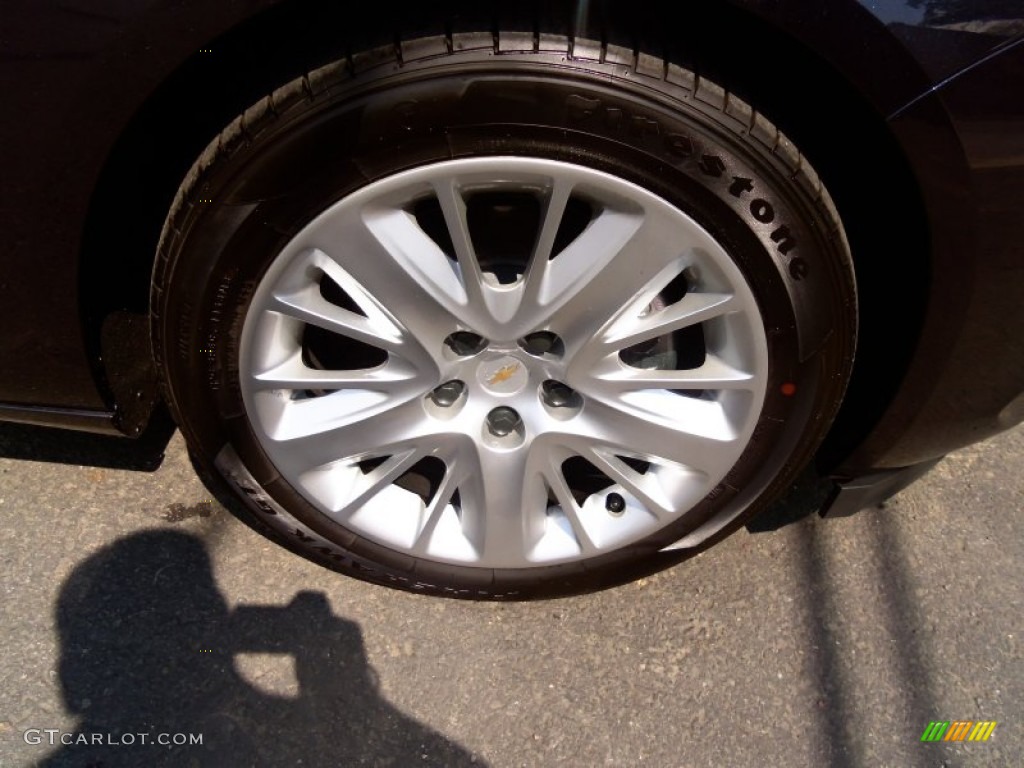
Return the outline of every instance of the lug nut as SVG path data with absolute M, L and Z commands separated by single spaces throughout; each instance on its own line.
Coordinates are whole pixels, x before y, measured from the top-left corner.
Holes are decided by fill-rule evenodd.
M 459 380 L 452 380 L 444 383 L 432 390 L 429 396 L 433 403 L 441 407 L 449 407 L 455 403 L 465 389 L 465 383 Z
M 625 508 L 626 504 L 624 498 L 619 494 L 614 492 L 607 495 L 605 503 L 606 510 L 613 515 L 621 514 Z
M 564 352 L 564 346 L 561 340 L 555 333 L 548 331 L 540 331 L 528 335 L 522 338 L 519 342 L 520 347 L 530 354 L 536 356 L 542 356 L 546 354 L 552 354 L 560 357 Z
M 521 424 L 521 418 L 515 410 L 506 406 L 500 406 L 491 410 L 487 417 L 487 425 L 490 432 L 497 437 L 505 437 L 515 430 Z
M 482 351 L 487 345 L 487 340 L 477 334 L 466 331 L 458 331 L 449 335 L 444 341 L 456 355 L 463 357 L 467 357 L 475 355 Z
M 545 402 L 548 406 L 557 408 L 568 407 L 576 407 L 579 403 L 579 396 L 574 390 L 563 383 L 556 380 L 549 379 L 542 383 L 542 396 Z

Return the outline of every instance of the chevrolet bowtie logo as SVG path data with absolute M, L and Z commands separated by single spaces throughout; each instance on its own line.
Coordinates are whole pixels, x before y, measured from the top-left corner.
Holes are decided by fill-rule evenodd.
M 520 367 L 520 363 L 513 363 L 500 367 L 488 380 L 488 386 L 494 386 L 509 380 L 517 371 Z

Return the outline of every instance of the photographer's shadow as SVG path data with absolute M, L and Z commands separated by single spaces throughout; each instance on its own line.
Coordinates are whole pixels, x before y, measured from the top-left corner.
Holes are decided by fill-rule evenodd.
M 73 734 L 64 734 L 65 743 L 41 762 L 46 766 L 172 765 L 177 766 L 275 766 L 424 765 L 453 766 L 481 765 L 467 751 L 392 707 L 379 694 L 375 675 L 368 665 L 359 625 L 333 615 L 321 593 L 300 593 L 288 607 L 243 606 L 231 612 L 215 585 L 204 543 L 192 535 L 155 530 L 123 538 L 80 564 L 66 581 L 59 598 L 56 615 L 61 641 L 60 676 L 66 708 L 81 719 Z M 236 669 L 235 656 L 241 653 L 289 654 L 294 660 L 297 696 L 264 693 L 245 681 Z

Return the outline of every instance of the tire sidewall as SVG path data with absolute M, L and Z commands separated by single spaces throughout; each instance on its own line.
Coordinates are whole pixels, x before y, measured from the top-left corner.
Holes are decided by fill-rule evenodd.
M 299 104 L 259 137 L 208 168 L 180 232 L 171 243 L 160 334 L 172 409 L 199 461 L 212 466 L 227 445 L 245 470 L 227 474 L 254 515 L 290 548 L 331 567 L 368 579 L 436 593 L 524 597 L 571 593 L 621 582 L 677 561 L 684 554 L 659 552 L 704 521 L 711 521 L 742 491 L 765 499 L 785 486 L 807 460 L 836 408 L 849 367 L 838 340 L 852 333 L 844 313 L 842 240 L 781 162 L 714 111 L 667 84 L 610 83 L 599 63 L 568 69 L 525 55 L 382 71 L 356 80 L 324 99 Z M 682 520 L 627 548 L 584 561 L 509 572 L 417 560 L 356 535 L 325 517 L 279 475 L 263 451 L 246 415 L 239 386 L 239 345 L 248 306 L 264 272 L 288 241 L 321 211 L 369 183 L 413 167 L 456 158 L 490 155 L 532 156 L 580 164 L 627 179 L 675 204 L 710 232 L 734 259 L 754 292 L 765 326 L 770 365 L 763 412 L 745 453 L 721 483 Z M 258 491 L 237 487 L 240 475 L 260 487 Z M 783 382 L 796 388 L 794 396 L 781 393 Z

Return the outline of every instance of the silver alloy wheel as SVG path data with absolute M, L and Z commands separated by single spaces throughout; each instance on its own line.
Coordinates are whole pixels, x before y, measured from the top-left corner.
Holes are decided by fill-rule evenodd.
M 324 210 L 289 241 L 268 269 L 251 299 L 241 339 L 240 384 L 248 416 L 259 442 L 282 476 L 325 515 L 353 532 L 416 558 L 492 568 L 520 568 L 586 559 L 629 545 L 679 521 L 727 475 L 747 446 L 764 402 L 769 357 L 763 323 L 752 291 L 726 251 L 706 230 L 679 209 L 631 182 L 586 167 L 536 158 L 492 157 L 439 162 L 375 181 Z M 537 226 L 488 227 L 503 216 Z M 517 259 L 508 257 L 508 243 L 530 242 Z M 485 242 L 497 230 L 507 242 Z

